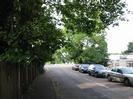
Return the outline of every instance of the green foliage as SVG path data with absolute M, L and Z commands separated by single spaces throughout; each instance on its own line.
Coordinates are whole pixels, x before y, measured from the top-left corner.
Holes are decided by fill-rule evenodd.
M 68 43 L 69 44 L 57 52 L 59 54 L 55 54 L 56 59 L 60 60 L 61 62 L 68 62 L 85 63 L 100 63 L 104 64 L 104 63 L 108 57 L 107 50 L 107 43 L 106 43 L 104 35 L 97 34 L 93 34 L 91 37 L 86 35 L 82 33 L 78 33 L 80 34 L 73 34 L 75 35 L 71 36 L 71 39 L 69 39 Z M 64 57 L 59 57 L 62 56 L 62 53 Z M 65 60 L 65 61 L 61 61 L 63 60 Z M 60 51 L 60 55 L 59 53 Z
M 123 19 L 122 16 L 124 13 L 123 7 L 127 6 L 126 5 L 125 3 L 120 0 L 87 0 L 73 0 L 69 1 L 65 0 L 64 3 L 64 5 L 60 5 L 59 8 L 61 14 L 62 12 L 63 18 L 64 19 L 62 19 L 64 23 L 66 28 L 72 30 L 72 31 L 81 32 L 88 34 L 91 34 L 95 32 L 100 32 L 106 28 L 110 25 L 113 24 L 115 25 L 118 19 Z
M 107 51 L 107 44 L 105 40 L 105 36 L 104 31 L 108 26 L 113 25 L 118 25 L 118 21 L 123 19 L 124 12 L 123 8 L 127 7 L 126 6 L 125 2 L 123 2 L 120 0 L 74 0 L 70 0 L 72 1 L 65 0 L 64 3 L 58 3 L 56 7 L 57 11 L 62 15 L 62 18 L 61 19 L 66 30 L 64 31 L 66 36 L 66 43 L 67 43 L 63 49 L 63 53 L 66 53 L 64 57 L 63 57 L 63 60 L 72 61 L 80 63 L 89 63 L 93 62 L 96 63 L 100 63 L 104 64 L 107 60 L 108 56 Z M 59 51 L 61 56 L 62 48 L 61 50 Z M 56 57 L 60 58 L 58 54 Z M 62 60 L 62 59 L 58 59 L 58 60 Z
M 128 46 L 128 50 L 129 52 L 133 52 L 133 42 L 129 42 Z
M 37 59 L 42 62 L 45 62 L 51 60 L 53 55 L 56 50 L 60 48 L 64 45 L 63 49 L 55 53 L 63 59 L 58 60 L 64 62 L 73 60 L 79 62 L 94 61 L 98 63 L 103 61 L 106 57 L 107 53 L 106 54 L 107 45 L 104 37 L 103 32 L 105 28 L 112 24 L 116 24 L 117 20 L 123 18 L 121 17 L 124 13 L 123 8 L 126 6 L 125 3 L 120 0 L 70 0 L 72 1 L 67 0 L 61 1 L 63 0 L 43 0 L 45 1 L 39 0 L 5 0 L 0 2 L 0 56 L 0 60 L 3 61 L 17 62 L 28 63 L 28 64 L 35 59 Z M 60 25 L 64 26 L 66 30 L 63 35 L 62 31 L 57 28 Z M 65 37 L 65 43 L 63 40 Z
M 1 44 L 0 45 L 2 49 L 1 50 L 0 60 L 2 61 L 16 62 L 14 63 L 19 62 L 26 64 L 29 64 L 36 59 L 44 63 L 49 60 L 51 60 L 52 55 L 56 50 L 62 46 L 63 40 L 63 36 L 61 30 L 56 28 L 56 26 L 51 17 L 47 12 L 49 11 L 42 7 L 41 8 L 42 4 L 41 0 L 26 0 L 28 1 L 19 0 L 21 1 L 15 0 L 11 2 L 15 3 L 14 4 L 12 7 L 11 13 L 12 14 L 8 15 L 8 18 L 4 20 L 9 20 L 11 21 L 6 21 L 5 26 L 8 30 L 3 27 L 0 25 L 1 30 L 0 35 Z M 8 23 L 10 25 L 8 28 Z
M 18 30 L 16 34 L 13 34 L 13 33 L 8 36 L 10 37 L 6 39 L 4 39 L 8 41 L 8 45 L 11 47 L 8 49 L 7 49 L 6 53 L 2 54 L 2 60 L 6 61 L 19 62 L 24 62 L 29 63 L 36 57 L 38 57 L 41 61 L 45 62 L 50 59 L 55 50 L 61 47 L 62 41 L 63 39 L 62 34 L 60 30 L 56 29 L 54 24 L 50 23 L 48 18 L 42 17 L 38 19 L 33 20 L 35 21 L 34 22 L 30 22 L 25 25 L 19 30 Z M 10 38 L 11 37 L 13 38 Z
M 129 42 L 129 43 L 127 47 L 129 48 L 125 51 L 124 50 L 124 54 L 132 54 L 133 52 L 133 42 Z

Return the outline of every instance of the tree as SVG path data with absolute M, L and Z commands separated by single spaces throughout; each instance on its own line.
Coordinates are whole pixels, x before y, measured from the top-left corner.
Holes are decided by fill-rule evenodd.
M 79 31 L 87 34 L 91 34 L 95 32 L 99 32 L 99 33 L 110 25 L 112 24 L 116 24 L 116 22 L 118 19 L 122 19 L 121 15 L 122 16 L 124 14 L 123 7 L 125 7 L 125 3 L 121 2 L 121 0 L 89 0 L 73 0 L 69 1 L 65 0 L 64 3 L 64 5 L 60 5 L 58 9 L 61 11 L 63 17 L 62 19 L 65 25 L 66 28 L 67 26 L 67 29 L 71 29 L 71 30 L 79 32 Z
M 128 50 L 129 52 L 133 52 L 133 42 L 129 42 L 128 46 Z
M 0 10 L 2 10 L 0 12 L 3 12 L 3 13 L 0 14 L 1 15 L 1 19 L 0 20 L 1 21 L 0 26 L 0 41 L 1 39 L 0 45 L 1 49 L 0 54 L 0 60 L 6 62 L 19 62 L 26 64 L 30 64 L 35 58 L 43 63 L 44 63 L 49 60 L 51 60 L 52 55 L 56 50 L 62 46 L 63 40 L 63 36 L 61 30 L 57 28 L 56 27 L 55 23 L 49 13 L 48 9 L 44 8 L 42 8 L 42 4 L 43 4 L 42 0 L 26 0 L 28 1 L 20 0 L 13 0 L 11 1 L 7 0 L 5 1 L 1 1 L 1 4 L 3 4 Z M 9 10 L 9 13 L 6 12 L 4 15 L 4 8 L 6 10 Z M 6 3 L 10 5 L 12 5 L 7 7 Z
M 124 54 L 129 54 L 133 53 L 133 42 L 129 42 L 128 46 L 127 46 L 128 48 L 125 52 L 124 50 Z
M 85 0 L 73 0 L 69 1 L 65 0 L 62 4 L 62 2 L 58 2 L 56 8 L 57 12 L 62 16 L 61 21 L 62 21 L 67 33 L 68 33 L 67 43 L 67 46 L 64 47 L 66 48 L 65 52 L 70 54 L 65 56 L 70 58 L 69 59 L 76 61 L 74 62 L 79 62 L 81 63 L 91 61 L 89 62 L 94 62 L 99 63 L 107 60 L 107 55 L 108 57 L 107 50 L 107 44 L 105 40 L 104 30 L 109 26 L 112 25 L 118 25 L 118 20 L 123 20 L 123 16 L 124 12 L 123 8 L 127 7 L 126 6 L 126 4 L 120 0 L 89 0 L 91 1 Z M 89 47 L 86 47 L 84 43 L 84 42 L 88 42 L 89 45 L 90 43 Z
M 97 63 L 106 64 L 108 58 L 107 49 L 107 42 L 105 40 L 105 36 L 104 35 L 94 34 L 93 35 L 90 42 L 88 42 L 92 45 L 88 47 L 87 47 L 85 51 L 82 52 L 84 52 L 83 55 L 89 58 L 86 58 L 86 60 L 84 60 L 85 62 L 89 61 L 91 63 Z
M 51 59 L 54 52 L 63 45 L 63 35 L 61 30 L 56 27 L 59 25 L 63 25 L 66 29 L 67 31 L 72 33 L 73 34 L 77 34 L 81 33 L 86 35 L 92 37 L 91 35 L 96 34 L 102 34 L 102 31 L 110 25 L 116 23 L 118 19 L 119 19 L 123 18 L 121 17 L 124 13 L 123 8 L 126 6 L 125 3 L 120 0 L 73 0 L 69 1 L 65 0 L 64 1 L 60 0 L 25 0 L 27 1 L 21 0 L 5 0 L 0 2 L 0 41 L 1 39 L 0 46 L 1 47 L 0 54 L 0 59 L 3 61 L 20 62 L 24 61 L 25 63 L 29 63 L 35 58 L 37 58 L 45 63 L 47 61 Z M 82 50 L 78 50 L 75 54 L 76 58 L 77 54 L 82 52 Z M 82 43 L 80 43 L 79 48 L 82 49 Z
M 60 52 L 60 55 L 59 57 L 57 54 L 55 54 L 57 58 L 61 60 L 60 58 L 62 57 L 60 57 L 62 54 L 61 53 L 65 53 L 63 58 L 65 58 L 63 59 L 67 61 L 66 62 L 84 63 L 100 63 L 105 64 L 108 58 L 107 49 L 107 44 L 105 40 L 105 36 L 103 35 L 95 34 L 94 33 L 91 37 L 86 35 L 86 34 L 81 33 L 77 34 L 71 35 L 68 41 L 68 44 L 59 51 L 57 52 Z

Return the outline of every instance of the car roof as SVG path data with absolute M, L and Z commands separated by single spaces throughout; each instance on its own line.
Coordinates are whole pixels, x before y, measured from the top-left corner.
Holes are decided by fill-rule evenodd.
M 82 64 L 79 66 L 89 66 L 89 64 Z
M 103 66 L 105 65 L 99 64 L 91 64 L 89 65 L 99 66 Z
M 121 66 L 115 66 L 117 67 L 112 67 L 112 69 L 116 69 L 114 68 L 118 69 L 127 68 L 133 68 L 133 67 Z

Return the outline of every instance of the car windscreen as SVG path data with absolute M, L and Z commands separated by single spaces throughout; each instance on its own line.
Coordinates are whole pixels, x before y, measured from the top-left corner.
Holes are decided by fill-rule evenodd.
M 87 64 L 83 64 L 82 67 L 84 68 L 88 68 L 88 65 Z
M 133 74 L 133 68 L 123 68 L 121 69 L 124 74 Z
M 105 70 L 106 68 L 102 65 L 95 65 L 96 69 Z

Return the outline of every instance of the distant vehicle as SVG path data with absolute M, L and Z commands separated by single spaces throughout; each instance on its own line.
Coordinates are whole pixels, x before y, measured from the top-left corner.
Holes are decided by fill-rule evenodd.
M 79 72 L 85 73 L 86 72 L 87 73 L 88 72 L 88 68 L 89 64 L 81 64 L 79 67 Z
M 79 69 L 79 64 L 75 64 L 72 66 L 72 70 L 74 70 L 78 71 Z
M 112 70 L 108 73 L 107 78 L 108 76 L 108 81 L 117 81 L 122 82 L 126 85 L 133 85 L 133 68 L 129 67 L 116 67 L 112 68 Z
M 90 64 L 88 68 L 88 74 L 96 77 L 106 77 L 107 75 L 107 71 L 108 71 L 103 65 L 99 64 Z

